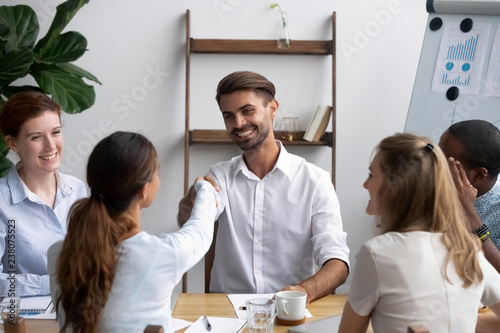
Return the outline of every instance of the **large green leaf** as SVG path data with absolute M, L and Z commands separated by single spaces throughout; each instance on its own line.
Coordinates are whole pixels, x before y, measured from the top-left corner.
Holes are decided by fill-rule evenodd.
M 74 75 L 63 69 L 56 66 L 34 64 L 31 73 L 42 90 L 46 93 L 50 94 L 54 100 L 58 103 L 65 112 L 70 113 L 79 113 L 91 107 L 95 101 L 95 94 L 94 87 L 86 84 L 83 79 Z
M 34 11 L 29 6 L 23 5 L 17 5 L 15 6 L 0 6 L 0 25 L 4 26 L 1 31 L 1 35 L 3 39 L 7 40 L 7 44 L 4 50 L 7 52 L 24 47 L 33 47 L 39 32 L 39 28 L 38 19 Z M 8 30 L 4 28 L 8 26 Z
M 11 168 L 12 168 L 13 164 L 6 156 L 9 150 L 6 145 L 3 137 L 0 133 L 0 177 L 2 177 L 8 173 Z
M 0 24 L 0 54 L 2 54 L 2 52 L 7 44 L 7 38 L 2 36 L 7 36 L 9 32 L 9 28 L 8 26 L 4 24 Z
M 57 64 L 58 67 L 62 68 L 70 73 L 79 77 L 85 78 L 89 80 L 93 81 L 99 84 L 103 84 L 98 80 L 98 78 L 89 72 L 81 68 L 80 67 L 70 63 L 64 63 L 62 64 Z
M 0 132 L 0 157 L 2 157 L 6 156 L 9 150 L 4 139 L 4 137 Z
M 0 177 L 2 177 L 8 174 L 8 173 L 13 166 L 13 163 L 6 157 L 1 157 L 0 155 Z
M 35 86 L 26 85 L 24 86 L 7 86 L 2 88 L 2 95 L 6 96 L 8 98 L 16 93 L 24 91 L 37 91 L 42 92 L 42 91 L 39 87 Z
M 87 41 L 84 36 L 77 32 L 68 32 L 57 37 L 51 45 L 47 48 L 46 48 L 44 53 L 39 55 L 38 61 L 46 63 L 62 63 L 74 61 L 81 57 L 85 53 L 87 45 Z
M 41 55 L 46 53 L 45 52 L 57 38 L 66 26 L 82 6 L 89 2 L 89 0 L 69 0 L 57 6 L 56 14 L 50 27 L 47 33 L 36 45 L 34 51 L 37 57 L 38 58 L 42 58 Z
M 3 52 L 2 51 L 4 50 L 6 45 L 7 45 L 7 41 L 6 40 L 2 40 L 0 37 L 0 56 Z
M 12 82 L 17 79 L 26 75 L 30 67 L 33 64 L 34 58 L 31 48 L 24 47 L 23 48 L 16 50 L 11 51 L 0 57 L 0 88 Z

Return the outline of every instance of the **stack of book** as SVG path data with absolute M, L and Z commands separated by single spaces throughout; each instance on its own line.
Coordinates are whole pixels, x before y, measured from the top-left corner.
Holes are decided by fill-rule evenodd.
M 319 105 L 313 117 L 310 122 L 304 135 L 303 139 L 307 141 L 319 141 L 325 132 L 328 125 L 332 109 L 332 107 L 327 105 Z

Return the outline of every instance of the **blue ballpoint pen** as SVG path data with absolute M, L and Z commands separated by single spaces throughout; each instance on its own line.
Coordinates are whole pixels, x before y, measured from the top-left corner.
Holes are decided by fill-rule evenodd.
M 205 317 L 204 315 L 203 320 L 203 321 L 205 325 L 205 327 L 207 331 L 211 331 L 212 327 L 206 315 Z

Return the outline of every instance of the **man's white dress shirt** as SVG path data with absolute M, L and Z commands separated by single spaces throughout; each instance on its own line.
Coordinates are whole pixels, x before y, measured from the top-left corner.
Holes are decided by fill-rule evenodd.
M 248 169 L 242 156 L 235 157 L 229 161 L 218 163 L 210 168 L 209 174 L 213 176 L 221 189 L 218 211 L 218 228 L 214 262 L 211 274 L 210 290 L 214 292 L 233 293 L 267 293 L 274 292 L 288 285 L 294 285 L 311 276 L 327 261 L 334 258 L 342 260 L 349 266 L 349 250 L 346 243 L 346 234 L 343 230 L 339 204 L 330 176 L 327 172 L 307 162 L 301 157 L 288 153 L 279 141 L 276 141 L 280 148 L 280 154 L 274 169 L 261 180 Z

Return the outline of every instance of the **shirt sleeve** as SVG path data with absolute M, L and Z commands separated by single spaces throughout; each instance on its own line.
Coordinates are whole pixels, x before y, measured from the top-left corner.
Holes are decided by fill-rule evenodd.
M 0 273 L 0 294 L 10 296 L 22 297 L 29 296 L 37 296 L 48 295 L 50 294 L 49 279 L 49 275 L 21 274 L 14 274 Z
M 361 316 L 368 316 L 374 309 L 379 297 L 378 278 L 378 274 L 376 264 L 372 254 L 368 247 L 363 244 L 356 258 L 356 262 L 352 276 L 352 279 L 348 299 L 349 303 L 354 311 Z
M 0 223 L 0 251 L 6 259 L 6 263 L 12 263 L 12 267 L 4 267 L 0 260 L 0 294 L 11 297 L 14 296 L 18 297 L 44 295 L 48 295 L 50 292 L 48 275 L 26 274 L 16 274 L 16 262 L 15 247 L 17 244 L 15 237 L 15 233 L 8 233 L 9 229 L 7 223 Z M 9 248 L 13 251 L 11 255 L 9 252 Z
M 483 252 L 479 252 L 478 257 L 483 274 L 483 279 L 485 286 L 483 294 L 481 299 L 481 303 L 487 306 L 491 306 L 500 303 L 500 275 L 492 265 L 488 261 L 484 256 Z
M 218 193 L 216 190 L 216 198 L 217 204 L 215 218 L 214 220 L 218 220 L 219 217 L 223 212 L 225 208 L 225 199 L 226 193 L 223 192 L 223 187 L 220 181 L 215 174 L 211 168 L 208 174 L 208 175 L 212 177 L 219 186 L 220 190 Z
M 210 183 L 206 181 L 196 181 L 195 186 L 197 194 L 191 215 L 187 222 L 183 226 L 180 231 L 172 234 L 173 238 L 172 240 L 176 247 L 180 250 L 177 263 L 177 274 L 176 281 L 178 281 L 186 271 L 193 267 L 205 254 L 208 250 L 212 241 L 213 237 L 215 214 L 216 209 L 215 204 L 216 191 Z
M 63 244 L 63 241 L 58 241 L 51 246 L 48 250 L 47 254 L 48 264 L 48 270 L 50 287 L 50 291 L 51 297 L 54 307 L 56 306 L 58 298 L 60 294 L 60 289 L 57 283 L 57 275 L 56 277 L 57 269 L 57 264 Z M 65 314 L 61 304 L 57 310 L 57 320 L 60 328 L 64 325 L 65 319 Z
M 331 259 L 339 259 L 343 261 L 350 267 L 349 258 L 349 249 L 346 242 L 347 235 L 343 230 L 339 201 L 329 177 L 325 174 L 320 180 L 315 192 L 312 210 L 312 240 L 314 251 L 314 256 L 316 263 L 319 267 L 323 266 L 325 262 Z

